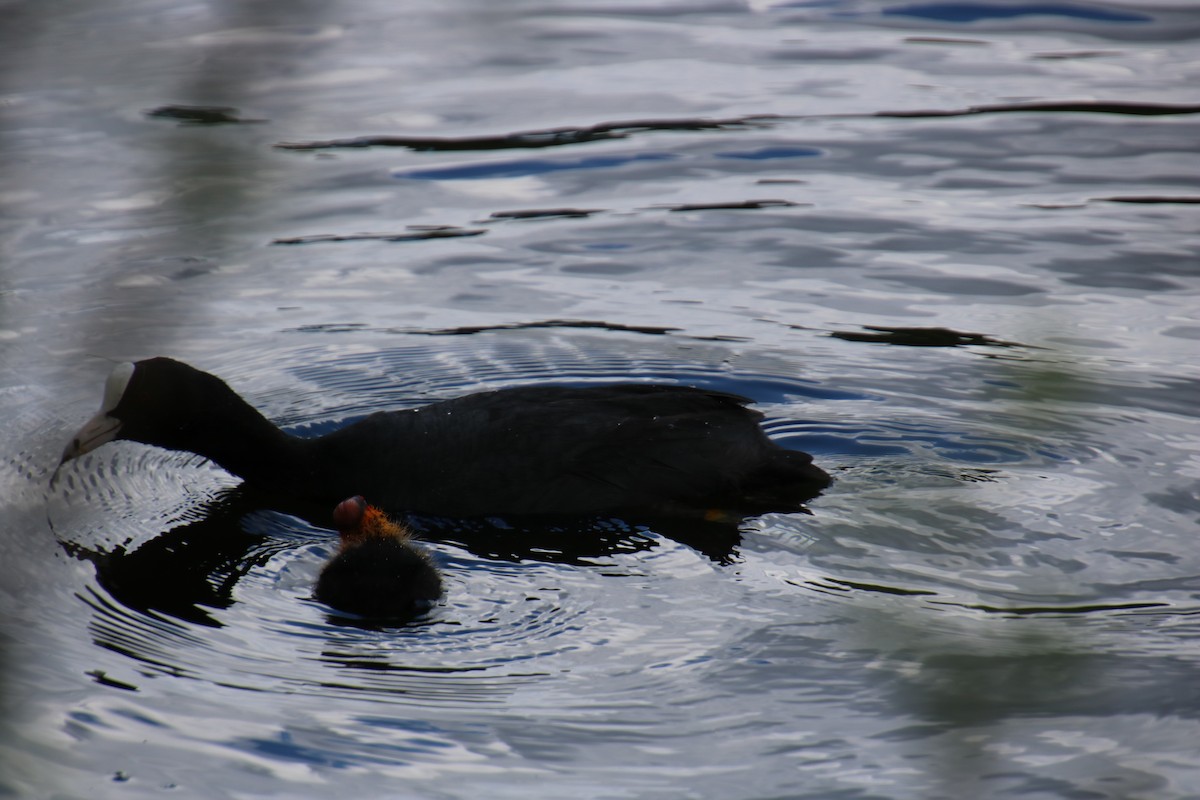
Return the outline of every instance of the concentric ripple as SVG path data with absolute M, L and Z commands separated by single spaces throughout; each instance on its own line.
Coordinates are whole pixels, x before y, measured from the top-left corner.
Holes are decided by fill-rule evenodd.
M 248 353 L 219 373 L 254 404 L 293 432 L 315 435 L 377 410 L 401 408 L 482 389 L 534 382 L 576 383 L 651 379 L 711 387 L 751 396 L 766 415 L 767 433 L 789 447 L 807 450 L 836 477 L 835 487 L 813 502 L 814 515 L 770 515 L 743 525 L 740 540 L 714 544 L 674 533 L 593 521 L 590 532 L 547 530 L 537 535 L 447 527 L 434 520 L 413 520 L 445 578 L 446 596 L 425 615 L 404 625 L 379 627 L 339 615 L 311 599 L 312 584 L 337 544 L 321 520 L 309 521 L 248 503 L 230 476 L 194 457 L 126 444 L 104 448 L 63 469 L 50 494 L 50 520 L 67 553 L 92 564 L 96 576 L 79 595 L 94 643 L 127 661 L 128 672 L 103 678 L 137 688 L 139 681 L 170 675 L 243 691 L 452 710 L 516 702 L 586 739 L 574 716 L 605 704 L 610 724 L 632 732 L 673 718 L 684 736 L 697 728 L 688 708 L 713 704 L 713 695 L 692 681 L 711 672 L 715 653 L 735 649 L 748 615 L 778 623 L 844 609 L 845 614 L 896 613 L 942 628 L 979 615 L 1111 615 L 1176 613 L 1191 604 L 1185 585 L 1112 586 L 1107 563 L 1134 549 L 1149 559 L 1156 545 L 1134 545 L 1136 509 L 1113 509 L 1101 482 L 1087 477 L 1109 463 L 1095 425 L 1064 404 L 1031 408 L 1014 402 L 982 417 L 963 396 L 982 390 L 969 361 L 956 361 L 958 373 L 942 381 L 943 362 L 903 381 L 878 373 L 857 383 L 818 381 L 790 357 L 759 352 L 749 366 L 723 345 L 649 346 L 637 338 L 509 331 L 422 339 L 417 345 L 385 333 L 374 348 L 341 346 L 331 333 L 285 357 Z M 1104 507 L 1116 523 L 1130 526 L 1125 544 L 1083 550 L 1054 514 L 1089 506 Z M 571 686 L 594 668 L 608 677 L 578 706 Z M 671 693 L 672 704 L 652 710 L 636 699 Z M 711 723 L 734 730 L 743 722 L 732 718 Z
M 501 702 L 524 684 L 577 668 L 580 656 L 620 641 L 634 650 L 651 629 L 662 630 L 653 658 L 660 668 L 691 663 L 691 644 L 665 645 L 676 636 L 642 611 L 618 615 L 619 606 L 663 595 L 662 581 L 718 578 L 723 568 L 703 553 L 651 531 L 594 521 L 594 541 L 579 541 L 579 531 L 549 532 L 514 547 L 509 533 L 437 535 L 424 542 L 444 575 L 447 595 L 425 615 L 402 626 L 377 626 L 345 618 L 311 599 L 312 584 L 336 546 L 334 533 L 312 522 L 248 504 L 235 479 L 200 458 L 117 442 L 63 467 L 49 497 L 52 526 L 66 552 L 93 565 L 96 578 L 78 597 L 91 616 L 89 631 L 96 645 L 130 659 L 133 674 L 146 678 L 167 675 L 260 692 L 365 698 L 394 703 L 448 706 Z M 766 375 L 736 376 L 716 359 L 677 360 L 678 354 L 658 348 L 599 348 L 591 336 L 475 336 L 467 347 L 458 337 L 366 351 L 313 346 L 281 360 L 250 353 L 221 373 L 235 389 L 291 431 L 314 436 L 361 415 L 488 388 L 534 382 L 581 383 L 646 380 L 678 382 L 769 396 L 776 405 L 820 393 L 813 382 Z

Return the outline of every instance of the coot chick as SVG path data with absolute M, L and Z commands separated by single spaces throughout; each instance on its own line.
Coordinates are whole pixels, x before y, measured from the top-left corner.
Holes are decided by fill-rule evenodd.
M 341 540 L 339 552 L 322 570 L 314 590 L 315 599 L 340 611 L 378 619 L 409 618 L 429 608 L 442 594 L 441 578 L 427 555 L 414 546 L 409 530 L 394 523 L 380 510 L 367 504 L 360 495 L 339 503 L 333 513 L 334 526 L 340 531 Z
M 832 481 L 808 454 L 779 447 L 758 426 L 763 414 L 745 407 L 751 400 L 734 394 L 675 385 L 623 384 L 577 387 L 537 385 L 482 392 L 413 409 L 376 413 L 321 437 L 301 438 L 281 431 L 216 377 L 175 360 L 160 357 L 118 365 L 108 379 L 100 411 L 75 436 L 64 451 L 64 462 L 117 438 L 203 455 L 253 486 L 293 500 L 332 503 L 361 492 L 384 509 L 450 517 L 543 515 L 736 516 L 799 510 Z

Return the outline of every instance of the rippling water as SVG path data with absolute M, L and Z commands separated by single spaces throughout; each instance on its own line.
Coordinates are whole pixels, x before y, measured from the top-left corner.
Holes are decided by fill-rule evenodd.
M 10 445 L 2 461 L 0 794 L 37 797 L 182 796 L 623 797 L 1195 797 L 1200 785 L 1200 627 L 1198 370 L 1198 13 L 1183 3 L 459 3 L 176 6 L 153 1 L 12 8 L 2 36 L 5 272 L 0 287 L 3 416 Z M 63 444 L 94 408 L 111 361 L 170 354 L 220 375 L 285 429 L 315 435 L 369 413 L 520 383 L 658 380 L 734 391 L 755 398 L 773 438 L 813 454 L 837 481 L 805 514 L 762 516 L 732 533 L 586 519 L 535 531 L 434 519 L 414 520 L 447 581 L 444 601 L 405 626 L 375 627 L 334 614 L 310 598 L 313 580 L 337 544 L 324 519 L 265 505 L 204 459 L 119 442 L 53 473 Z

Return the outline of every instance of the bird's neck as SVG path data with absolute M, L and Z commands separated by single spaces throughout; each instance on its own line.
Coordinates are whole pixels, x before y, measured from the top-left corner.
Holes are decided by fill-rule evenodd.
M 294 484 L 317 480 L 309 468 L 311 448 L 307 440 L 286 434 L 240 397 L 231 391 L 209 408 L 210 413 L 196 418 L 205 420 L 185 432 L 189 440 L 182 448 L 204 456 L 250 484 L 267 488 L 279 487 L 285 479 L 291 484 L 290 493 L 298 489 Z

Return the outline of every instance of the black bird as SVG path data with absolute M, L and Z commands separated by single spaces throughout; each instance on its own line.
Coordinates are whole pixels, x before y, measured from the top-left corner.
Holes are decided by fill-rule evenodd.
M 315 599 L 339 610 L 372 618 L 408 618 L 428 609 L 443 593 L 441 578 L 428 556 L 413 544 L 411 532 L 390 520 L 378 508 L 368 505 L 360 495 L 340 502 L 333 512 L 333 521 L 341 536 L 339 551 L 323 568 L 314 590 Z
M 63 463 L 118 438 L 205 456 L 254 487 L 298 501 L 331 504 L 360 493 L 388 511 L 460 517 L 484 516 L 625 514 L 722 520 L 769 512 L 798 510 L 832 482 L 808 454 L 779 447 L 757 425 L 763 414 L 745 407 L 751 399 L 723 392 L 674 385 L 622 384 L 576 387 L 537 385 L 483 392 L 407 410 L 378 412 L 326 435 L 304 439 L 281 431 L 215 376 L 165 357 L 118 365 L 108 379 L 101 409 L 74 437 L 63 453 Z

